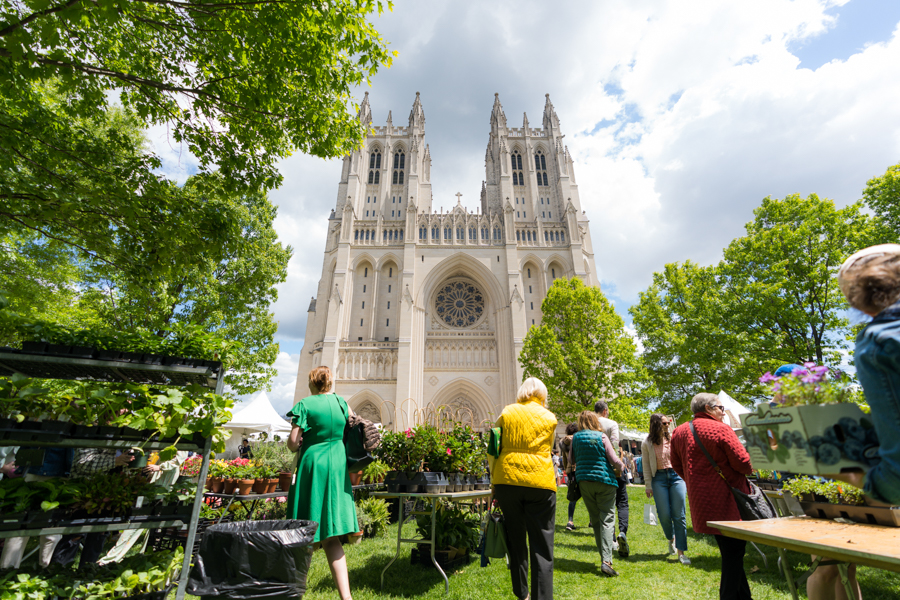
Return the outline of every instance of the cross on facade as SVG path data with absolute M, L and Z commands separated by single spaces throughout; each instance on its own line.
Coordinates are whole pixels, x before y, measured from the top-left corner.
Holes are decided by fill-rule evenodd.
M 458 205 L 461 205 L 461 198 L 462 194 L 458 192 L 454 195 L 456 195 L 458 200 Z

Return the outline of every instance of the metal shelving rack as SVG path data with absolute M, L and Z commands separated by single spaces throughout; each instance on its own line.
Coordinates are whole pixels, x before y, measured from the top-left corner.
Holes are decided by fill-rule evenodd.
M 31 378 L 77 380 L 122 383 L 134 383 L 176 386 L 185 386 L 196 383 L 222 394 L 224 387 L 224 370 L 219 364 L 218 368 L 177 365 L 162 365 L 116 360 L 106 360 L 6 351 L 0 353 L 0 376 L 9 376 L 18 373 Z M 200 510 L 204 495 L 204 487 L 209 465 L 212 439 L 208 437 L 202 445 L 190 442 L 175 444 L 178 450 L 201 452 L 203 459 L 188 529 L 184 559 L 178 583 L 176 600 L 183 600 L 190 569 Z M 171 519 L 162 521 L 77 526 L 5 531 L 0 531 L 0 538 L 19 537 L 24 533 L 28 535 L 67 534 L 125 530 L 130 529 L 157 529 L 185 524 L 182 519 Z M 70 438 L 54 442 L 8 439 L 1 441 L 4 446 L 37 446 L 111 448 L 127 449 L 137 444 L 137 440 Z M 172 445 L 164 441 L 144 442 L 143 447 L 148 450 L 158 450 Z

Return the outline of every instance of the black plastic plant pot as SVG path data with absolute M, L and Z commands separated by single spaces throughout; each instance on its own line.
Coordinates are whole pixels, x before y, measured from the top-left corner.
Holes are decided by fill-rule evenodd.
M 387 488 L 387 491 L 391 493 L 396 493 L 404 491 L 400 489 L 405 486 L 407 482 L 405 474 L 399 471 L 391 471 L 386 474 L 384 482 Z
M 3 346 L 1 347 L 0 348 L 0 353 L 17 353 L 20 351 L 19 350 L 9 347 Z
M 145 364 L 160 365 L 164 357 L 162 355 L 152 354 L 143 354 L 142 357 L 141 362 Z
M 178 356 L 164 356 L 162 362 L 163 365 L 170 366 L 190 366 L 190 359 Z
M 105 426 L 98 426 L 95 436 L 102 439 L 113 439 L 118 437 L 122 428 L 117 427 Z
M 16 428 L 17 422 L 15 419 L 0 418 L 0 430 L 12 430 Z
M 105 350 L 97 350 L 95 358 L 102 360 L 106 360 L 115 361 L 120 360 L 122 356 L 122 352 L 117 351 Z
M 134 352 L 121 352 L 121 360 L 128 362 L 140 362 L 142 358 L 143 354 Z
M 96 437 L 97 431 L 97 426 L 91 425 L 74 425 L 71 435 L 77 438 L 91 438 Z
M 26 517 L 26 512 L 18 512 L 16 513 L 11 513 L 3 515 L 0 519 L 0 531 L 5 531 L 21 529 L 22 528 L 22 524 Z
M 83 358 L 93 358 L 95 352 L 94 348 L 86 346 L 72 346 L 70 351 L 70 355 L 74 357 Z
M 56 355 L 64 356 L 70 354 L 71 348 L 69 345 L 57 344 L 48 344 L 47 351 L 49 354 Z
M 135 469 L 141 469 L 147 466 L 148 458 L 146 454 L 134 452 L 134 460 L 129 463 L 128 462 L 128 466 Z
M 22 352 L 43 354 L 48 351 L 48 344 L 43 342 L 26 342 L 28 341 L 22 343 Z
M 74 427 L 72 423 L 64 421 L 49 420 L 41 422 L 41 430 L 47 432 L 58 433 L 56 434 L 66 435 L 70 433 Z

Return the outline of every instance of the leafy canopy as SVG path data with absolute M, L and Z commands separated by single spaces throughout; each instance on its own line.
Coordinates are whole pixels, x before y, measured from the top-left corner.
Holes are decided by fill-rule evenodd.
M 900 237 L 900 163 L 889 167 L 883 175 L 869 180 L 864 188 L 863 197 L 866 203 L 878 217 L 883 225 L 889 230 L 884 233 L 884 242 L 896 242 Z
M 644 426 L 647 415 L 643 413 L 642 388 L 644 374 L 636 353 L 635 343 L 624 327 L 624 323 L 598 287 L 587 286 L 578 278 L 555 280 L 541 306 L 543 317 L 541 325 L 531 327 L 525 339 L 519 358 L 526 377 L 533 376 L 542 380 L 548 388 L 550 409 L 562 420 L 572 420 L 583 410 L 593 408 L 595 402 L 601 399 L 610 401 L 610 417 L 626 425 Z

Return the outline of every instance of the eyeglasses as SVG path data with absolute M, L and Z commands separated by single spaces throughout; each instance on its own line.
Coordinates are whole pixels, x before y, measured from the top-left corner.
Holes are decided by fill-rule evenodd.
M 670 424 L 669 423 L 669 421 L 661 421 L 661 424 L 666 425 Z
M 724 405 L 712 405 L 712 408 L 718 409 L 722 411 L 723 413 L 725 410 L 725 409 Z

